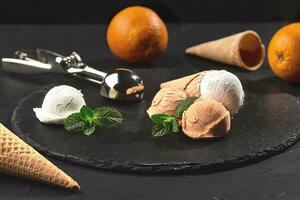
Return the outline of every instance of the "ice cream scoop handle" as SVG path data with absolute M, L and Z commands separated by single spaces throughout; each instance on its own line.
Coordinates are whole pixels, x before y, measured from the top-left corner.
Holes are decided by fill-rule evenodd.
M 68 73 L 79 78 L 80 78 L 97 83 L 101 84 L 105 77 L 106 77 L 107 73 L 97 70 L 91 67 L 85 65 L 85 67 L 81 69 L 79 68 L 70 68 L 68 69 Z
M 49 64 L 42 63 L 37 61 L 33 61 L 23 60 L 11 58 L 2 58 L 1 66 L 2 70 L 7 71 L 5 72 L 24 74 L 39 74 L 48 73 L 53 70 L 52 69 L 51 65 Z
M 102 72 L 100 71 L 88 66 L 86 66 L 83 71 L 83 73 L 89 77 L 89 78 L 93 78 L 98 80 L 101 81 L 104 79 L 107 74 L 108 73 Z

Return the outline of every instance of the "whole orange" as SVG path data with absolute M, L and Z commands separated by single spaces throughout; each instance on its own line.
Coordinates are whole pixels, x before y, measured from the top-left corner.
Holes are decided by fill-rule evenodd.
M 107 31 L 107 42 L 110 49 L 117 57 L 127 62 L 134 63 L 142 63 L 150 61 L 156 58 L 162 54 L 166 49 L 168 41 L 168 34 L 167 27 L 158 15 L 152 10 L 146 7 L 140 6 L 131 6 L 133 7 L 128 7 L 122 10 L 114 16 L 109 25 Z
M 269 63 L 274 73 L 282 79 L 287 81 L 296 83 L 300 82 L 300 23 L 294 23 L 283 27 L 277 31 L 271 40 L 269 44 L 268 51 L 268 57 Z

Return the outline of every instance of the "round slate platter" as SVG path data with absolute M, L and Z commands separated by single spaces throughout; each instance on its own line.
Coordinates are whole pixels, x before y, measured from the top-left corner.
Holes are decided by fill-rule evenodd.
M 192 140 L 180 133 L 158 138 L 152 138 L 151 133 L 152 124 L 145 111 L 148 107 L 161 82 L 207 69 L 203 68 L 181 67 L 173 68 L 153 67 L 150 74 L 148 69 L 135 69 L 143 77 L 146 87 L 145 100 L 138 103 L 120 103 L 105 99 L 99 96 L 97 86 L 82 80 L 75 79 L 58 76 L 62 83 L 71 85 L 81 90 L 85 96 L 86 101 L 91 107 L 106 106 L 114 106 L 123 113 L 125 119 L 123 124 L 119 127 L 110 129 L 100 128 L 91 136 L 70 133 L 64 130 L 63 126 L 41 124 L 36 118 L 31 108 L 41 106 L 43 98 L 47 90 L 53 86 L 48 86 L 32 93 L 23 99 L 15 109 L 12 118 L 12 126 L 16 133 L 40 152 L 72 163 L 104 169 L 132 172 L 147 172 L 151 173 L 166 172 L 208 172 L 226 169 L 258 161 L 282 151 L 296 142 L 300 134 L 300 109 L 297 95 L 299 91 L 298 86 L 287 84 L 274 77 L 269 70 L 264 69 L 259 72 L 250 73 L 229 66 L 228 70 L 237 74 L 242 81 L 246 95 L 245 104 L 237 115 L 232 119 L 232 127 L 229 135 L 221 139 L 208 141 Z M 193 62 L 193 58 L 189 60 Z

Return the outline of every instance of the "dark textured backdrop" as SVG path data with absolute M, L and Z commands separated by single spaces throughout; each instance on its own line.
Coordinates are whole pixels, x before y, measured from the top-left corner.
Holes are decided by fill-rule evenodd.
M 1 0 L 0 13 L 0 23 L 37 23 L 41 24 L 56 23 L 95 23 L 108 22 L 111 17 L 119 10 L 130 5 L 145 5 L 151 7 L 161 15 L 163 19 L 169 22 L 211 22 L 232 21 L 237 22 L 250 21 L 254 22 L 261 21 L 291 21 L 300 20 L 300 0 L 150 0 L 146 1 L 140 0 L 125 1 L 119 0 L 76 0 L 72 1 L 68 0 L 26 0 L 21 1 L 13 0 Z

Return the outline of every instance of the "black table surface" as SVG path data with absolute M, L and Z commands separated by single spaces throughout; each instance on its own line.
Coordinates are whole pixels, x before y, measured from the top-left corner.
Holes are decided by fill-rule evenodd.
M 248 200 L 255 199 L 296 199 L 300 198 L 299 188 L 300 184 L 300 142 L 278 155 L 258 163 L 227 171 L 205 174 L 171 175 L 143 175 L 119 173 L 99 170 L 77 166 L 49 158 L 54 163 L 73 177 L 80 183 L 82 190 L 78 192 L 73 192 L 7 175 L 0 174 L 0 199 L 131 199 L 154 199 L 158 200 L 175 199 Z M 92 66 L 103 66 L 107 67 L 120 66 L 122 63 L 112 56 L 107 47 L 105 40 L 106 25 L 38 25 L 0 25 L 0 57 L 7 57 L 11 56 L 16 49 L 38 48 L 46 48 L 66 55 L 75 50 Z M 192 65 L 191 60 L 184 55 L 184 48 L 195 43 L 213 39 L 233 33 L 248 29 L 254 29 L 260 34 L 265 44 L 267 45 L 273 33 L 285 23 L 208 23 L 204 24 L 168 24 L 170 40 L 169 47 L 165 55 L 148 66 L 161 64 L 167 66 L 169 60 L 179 65 Z M 20 100 L 29 93 L 38 89 L 45 85 L 53 83 L 62 84 L 55 79 L 56 75 L 38 75 L 27 77 L 9 75 L 0 71 L 0 121 L 5 125 L 11 128 L 10 121 L 12 111 Z M 259 73 L 271 73 L 266 61 Z M 199 41 L 192 40 L 193 30 L 197 30 Z M 183 31 L 188 32 L 185 38 Z M 208 66 L 214 64 L 207 61 Z M 192 62 L 198 62 L 193 57 Z M 254 77 L 256 72 L 252 72 Z

